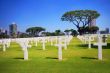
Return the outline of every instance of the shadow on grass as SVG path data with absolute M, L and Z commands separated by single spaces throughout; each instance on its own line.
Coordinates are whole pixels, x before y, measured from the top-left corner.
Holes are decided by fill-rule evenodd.
M 80 57 L 83 59 L 96 59 L 98 58 L 88 57 Z
M 107 46 L 104 46 L 101 48 L 106 49 L 110 49 L 110 43 L 107 43 Z M 93 44 L 91 45 L 93 49 L 94 48 L 97 49 L 98 47 L 99 46 L 94 46 Z
M 76 46 L 78 47 L 82 48 L 81 47 L 85 49 L 88 47 L 88 44 L 81 44 Z
M 23 60 L 25 58 L 17 57 L 13 59 L 18 59 Z
M 88 44 L 81 44 L 76 46 L 81 47 L 82 47 L 86 49 L 87 47 L 88 49 Z M 106 49 L 110 49 L 110 43 L 107 43 L 107 46 L 104 46 L 101 48 Z M 95 45 L 91 44 L 91 48 L 93 48 L 97 49 L 99 47 L 97 46 L 93 46 Z
M 46 57 L 46 59 L 57 59 L 59 58 L 50 57 Z

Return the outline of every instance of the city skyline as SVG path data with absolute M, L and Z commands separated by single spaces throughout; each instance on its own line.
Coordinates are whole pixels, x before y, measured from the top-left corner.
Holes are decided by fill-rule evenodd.
M 18 31 L 26 32 L 25 31 L 26 29 L 30 27 L 38 26 L 46 28 L 46 30 L 52 32 L 58 29 L 61 29 L 63 31 L 66 29 L 75 29 L 77 30 L 75 26 L 72 23 L 66 22 L 61 21 L 61 17 L 65 12 L 73 10 L 79 10 L 83 9 L 84 10 L 86 9 L 95 10 L 99 12 L 101 16 L 97 19 L 96 20 L 96 24 L 101 30 L 109 27 L 110 30 L 110 23 L 109 19 L 110 15 L 109 12 L 110 14 L 109 0 L 88 0 L 77 0 L 79 1 L 73 0 L 58 0 L 60 1 L 52 0 L 0 0 L 0 28 L 9 29 L 9 25 L 13 22 L 15 22 L 16 23 L 18 27 Z

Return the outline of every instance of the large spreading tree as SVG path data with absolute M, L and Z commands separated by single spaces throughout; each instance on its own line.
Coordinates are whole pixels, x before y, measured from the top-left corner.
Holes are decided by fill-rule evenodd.
M 90 24 L 93 19 L 97 19 L 100 15 L 97 11 L 91 10 L 74 10 L 76 11 L 71 11 L 64 13 L 62 17 L 61 18 L 62 21 L 68 21 L 73 23 L 77 28 L 79 33 L 81 34 L 80 31 L 80 27 L 86 28 L 85 27 L 90 25 Z
M 40 35 L 38 34 L 42 31 L 45 31 L 45 28 L 39 27 L 31 27 L 26 30 L 26 31 L 29 35 L 33 37 L 38 36 Z

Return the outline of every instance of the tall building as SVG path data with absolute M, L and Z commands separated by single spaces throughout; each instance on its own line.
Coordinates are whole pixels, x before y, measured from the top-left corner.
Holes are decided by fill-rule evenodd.
M 109 33 L 109 28 L 107 28 L 105 29 L 107 34 Z
M 10 26 L 9 24 L 9 34 L 11 38 L 16 38 L 17 36 L 17 27 L 16 23 L 13 22 Z
M 90 22 L 89 27 L 96 26 L 96 19 L 94 19 Z

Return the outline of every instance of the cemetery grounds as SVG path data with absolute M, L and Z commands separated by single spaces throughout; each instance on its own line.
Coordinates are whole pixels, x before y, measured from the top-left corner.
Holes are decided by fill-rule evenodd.
M 0 73 L 110 73 L 110 37 L 109 35 L 107 42 L 108 42 L 107 46 L 103 46 L 103 60 L 98 60 L 97 55 L 98 52 L 97 47 L 92 45 L 92 48 L 90 49 L 88 49 L 88 45 L 87 44 L 83 44 L 78 38 L 74 37 L 73 38 L 68 46 L 67 50 L 64 50 L 63 48 L 63 60 L 61 61 L 59 61 L 57 55 L 58 57 L 58 48 L 50 45 L 50 42 L 46 43 L 46 50 L 42 50 L 41 43 L 38 43 L 38 46 L 31 46 L 33 47 L 28 49 L 29 56 L 29 60 L 25 61 L 23 58 L 23 52 L 18 44 L 14 42 L 12 42 L 10 47 L 6 49 L 6 52 L 4 52 L 2 51 L 2 47 L 0 44 Z

